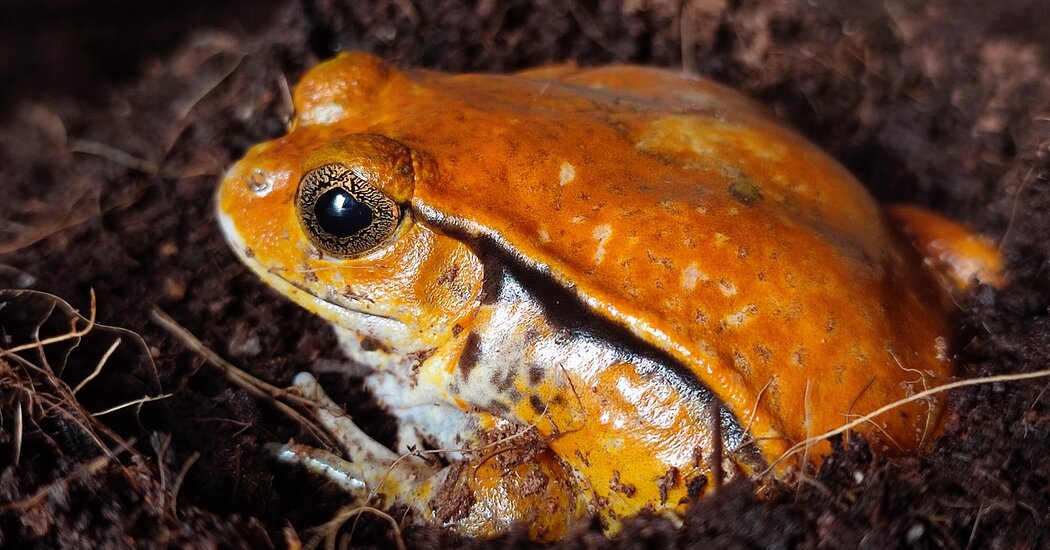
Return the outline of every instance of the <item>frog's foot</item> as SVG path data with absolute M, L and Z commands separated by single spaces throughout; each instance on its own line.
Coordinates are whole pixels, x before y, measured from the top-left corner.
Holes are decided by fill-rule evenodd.
M 975 281 L 1001 289 L 1005 281 L 1002 271 L 1002 259 L 997 249 L 988 238 L 974 232 L 965 226 L 922 208 L 909 205 L 894 205 L 887 208 L 892 217 L 902 224 L 905 231 L 928 263 L 934 267 L 948 283 L 949 290 L 967 291 Z
M 347 454 L 349 461 L 326 451 L 299 444 L 290 443 L 276 447 L 275 454 L 282 461 L 300 464 L 309 470 L 325 477 L 358 497 L 362 502 L 381 507 L 404 506 L 412 510 L 417 518 L 450 526 L 462 533 L 487 537 L 499 535 L 515 523 L 526 524 L 535 540 L 556 540 L 586 511 L 572 471 L 534 434 L 515 434 L 516 426 L 507 422 L 473 439 L 479 443 L 474 451 L 463 450 L 445 455 L 451 464 L 441 469 L 413 452 L 399 455 L 369 437 L 327 396 L 313 376 L 300 372 L 293 384 L 302 394 L 318 403 L 318 417 L 322 425 L 336 438 Z M 403 445 L 413 436 L 407 434 L 398 446 Z
M 368 494 L 388 504 L 396 503 L 413 507 L 424 495 L 440 470 L 419 456 L 411 454 L 398 455 L 363 432 L 353 421 L 323 390 L 313 376 L 307 373 L 299 373 L 293 381 L 294 386 L 300 393 L 318 404 L 317 413 L 319 421 L 337 440 L 350 460 L 345 460 L 329 452 L 293 443 L 280 446 L 276 453 L 280 460 L 301 464 L 309 470 L 324 476 L 356 495 Z

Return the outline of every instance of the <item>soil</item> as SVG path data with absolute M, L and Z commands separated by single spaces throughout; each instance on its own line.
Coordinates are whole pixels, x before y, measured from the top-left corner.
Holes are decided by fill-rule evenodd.
M 159 307 L 217 353 L 258 377 L 283 387 L 300 370 L 313 369 L 360 423 L 387 442 L 393 432 L 338 351 L 328 327 L 263 286 L 236 261 L 219 234 L 210 202 L 219 176 L 250 144 L 281 134 L 290 115 L 285 93 L 306 68 L 342 49 L 368 50 L 403 65 L 451 70 L 506 71 L 569 59 L 585 65 L 630 62 L 695 70 L 758 97 L 853 170 L 880 200 L 919 204 L 969 224 L 998 242 L 1007 261 L 1010 284 L 1001 290 L 983 287 L 960 301 L 957 365 L 960 378 L 1046 369 L 1050 362 L 1050 113 L 1050 5 L 1042 1 L 921 0 L 853 1 L 649 0 L 562 2 L 412 0 L 249 2 L 189 2 L 145 10 L 130 1 L 8 2 L 0 20 L 0 261 L 0 348 L 9 349 L 37 338 L 59 337 L 45 348 L 0 354 L 0 545 L 10 547 L 182 546 L 283 547 L 308 538 L 350 500 L 315 477 L 272 463 L 262 444 L 312 438 L 272 406 L 235 385 L 150 318 Z M 945 434 L 926 455 L 898 458 L 873 457 L 855 436 L 806 482 L 758 499 L 747 482 L 735 482 L 691 508 L 681 529 L 650 515 L 634 519 L 617 541 L 606 540 L 594 524 L 583 526 L 558 545 L 567 548 L 637 547 L 1050 548 L 1050 403 L 1045 378 L 955 389 Z M 435 527 L 407 527 L 401 535 L 408 546 L 529 547 L 521 529 L 495 541 L 464 540 Z M 383 519 L 361 515 L 351 539 L 355 547 L 391 547 L 394 535 Z M 74 314 L 56 296 L 103 324 L 78 339 L 67 339 Z

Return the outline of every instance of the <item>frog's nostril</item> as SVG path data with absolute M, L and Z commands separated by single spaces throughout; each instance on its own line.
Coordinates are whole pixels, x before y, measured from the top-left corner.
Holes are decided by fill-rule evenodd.
M 320 196 L 314 206 L 314 211 L 318 225 L 324 230 L 339 238 L 349 237 L 368 227 L 371 223 L 373 218 L 371 209 L 365 204 L 357 200 L 345 189 L 337 187 L 327 191 Z
M 273 188 L 273 179 L 269 176 L 260 168 L 254 168 L 248 178 L 247 182 L 249 190 L 256 195 L 261 197 L 267 195 Z

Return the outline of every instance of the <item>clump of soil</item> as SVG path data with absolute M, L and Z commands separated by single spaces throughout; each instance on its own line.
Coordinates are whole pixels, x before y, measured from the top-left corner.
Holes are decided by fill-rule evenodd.
M 996 239 L 1008 263 L 1009 285 L 1001 291 L 984 287 L 960 304 L 958 371 L 964 377 L 1038 370 L 1050 366 L 1050 44 L 1042 27 L 1050 8 L 1039 0 L 998 2 L 696 1 L 561 2 L 396 0 L 363 3 L 304 0 L 270 4 L 238 3 L 206 16 L 198 9 L 164 18 L 124 10 L 118 1 L 96 7 L 128 23 L 126 38 L 146 47 L 129 70 L 127 50 L 108 43 L 69 51 L 54 47 L 55 36 L 76 36 L 77 25 L 53 15 L 49 25 L 24 25 L 8 17 L 4 66 L 25 68 L 22 56 L 40 55 L 49 62 L 15 78 L 0 100 L 6 117 L 0 137 L 0 289 L 0 347 L 8 349 L 48 337 L 55 343 L 0 356 L 0 544 L 15 546 L 187 545 L 282 546 L 308 536 L 350 499 L 319 479 L 271 462 L 262 444 L 311 436 L 264 401 L 237 387 L 150 319 L 155 307 L 165 311 L 217 353 L 258 377 L 285 386 L 296 371 L 314 369 L 360 423 L 387 442 L 394 434 L 354 375 L 337 375 L 344 362 L 326 325 L 267 289 L 236 262 L 219 235 L 210 203 L 218 177 L 250 144 L 282 134 L 291 114 L 286 92 L 307 67 L 343 48 L 369 50 L 398 63 L 450 70 L 504 71 L 571 59 L 582 64 L 631 62 L 695 70 L 758 97 L 849 166 L 879 199 L 920 204 L 969 224 Z M 872 457 L 862 440 L 852 438 L 807 483 L 760 501 L 743 481 L 693 505 L 681 529 L 647 515 L 630 522 L 618 542 L 608 542 L 594 524 L 582 527 L 561 544 L 566 547 L 709 545 L 741 547 L 1045 547 L 1050 545 L 1050 410 L 1043 380 L 977 386 L 951 392 L 952 416 L 930 454 L 892 459 Z M 520 529 L 496 541 L 463 540 L 434 527 L 409 527 L 401 535 L 409 545 L 526 546 Z M 392 534 L 384 520 L 361 515 L 353 544 L 388 547 Z M 69 335 L 89 325 L 71 309 L 104 323 L 77 339 Z M 180 37 L 168 49 L 142 36 Z M 88 59 L 89 69 L 69 70 L 65 62 Z

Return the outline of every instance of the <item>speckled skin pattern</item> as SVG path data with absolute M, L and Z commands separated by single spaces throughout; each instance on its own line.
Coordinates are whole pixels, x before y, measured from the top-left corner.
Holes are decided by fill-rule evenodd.
M 350 357 L 371 367 L 370 386 L 402 423 L 404 450 L 416 441 L 447 448 L 479 448 L 494 431 L 533 427 L 532 452 L 514 468 L 492 469 L 490 451 L 457 455 L 474 467 L 433 469 L 434 482 L 415 472 L 376 483 L 389 501 L 405 501 L 423 517 L 476 534 L 496 534 L 511 521 L 528 521 L 534 538 L 553 539 L 585 513 L 596 513 L 614 531 L 621 517 L 648 507 L 672 515 L 711 486 L 714 448 L 722 445 L 726 476 L 753 472 L 778 459 L 788 446 L 950 378 L 950 318 L 943 294 L 895 224 L 845 169 L 745 97 L 708 81 L 685 78 L 671 71 L 625 66 L 584 69 L 562 66 L 509 75 L 449 75 L 421 70 L 400 70 L 364 54 L 346 54 L 310 70 L 294 91 L 297 119 L 288 135 L 253 148 L 228 174 L 218 193 L 220 220 L 235 252 L 269 284 L 335 324 Z M 329 162 L 346 165 L 401 205 L 401 223 L 391 239 L 361 257 L 327 256 L 303 233 L 293 202 L 301 175 Z M 880 452 L 915 451 L 933 438 L 944 402 L 938 398 L 907 404 L 860 429 Z M 471 493 L 450 513 L 448 491 Z M 780 463 L 781 477 L 799 466 L 801 456 Z M 814 463 L 829 449 L 823 442 L 807 453 Z M 352 473 L 362 469 L 363 457 L 349 457 Z

